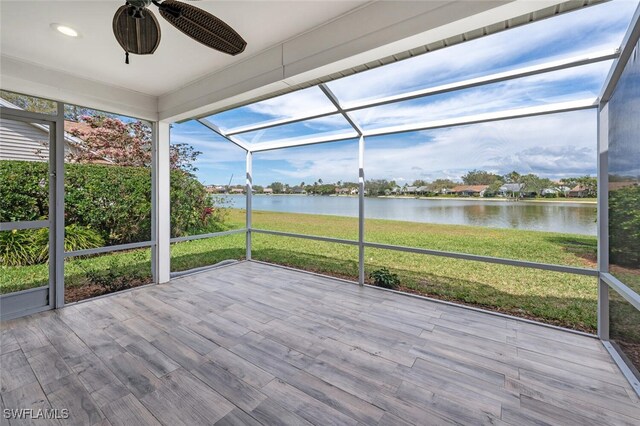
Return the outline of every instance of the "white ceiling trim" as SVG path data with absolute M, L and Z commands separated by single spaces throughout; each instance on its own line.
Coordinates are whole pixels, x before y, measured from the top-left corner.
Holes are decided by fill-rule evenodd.
M 72 75 L 68 73 L 51 69 L 3 55 L 0 59 L 0 87 L 5 90 L 80 105 L 105 111 L 153 121 L 158 120 L 158 97 L 145 94 Z

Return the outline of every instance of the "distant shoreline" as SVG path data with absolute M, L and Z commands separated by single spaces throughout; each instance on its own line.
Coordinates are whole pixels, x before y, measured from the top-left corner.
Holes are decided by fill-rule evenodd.
M 559 203 L 585 204 L 596 205 L 598 201 L 594 198 L 549 198 L 527 199 L 522 199 L 515 201 L 505 198 L 500 198 L 492 197 L 488 198 L 480 197 L 445 197 L 403 196 L 395 196 L 391 195 L 389 196 L 366 197 L 369 198 L 392 199 L 410 199 L 448 201 L 483 201 L 513 203 L 544 203 L 548 204 Z M 258 193 L 253 196 L 296 196 L 298 197 L 307 196 L 307 194 L 268 194 Z M 358 195 L 340 195 L 333 194 L 329 195 L 308 195 L 311 196 L 317 196 L 353 198 L 358 198 Z M 225 195 L 246 195 L 244 194 L 222 194 Z

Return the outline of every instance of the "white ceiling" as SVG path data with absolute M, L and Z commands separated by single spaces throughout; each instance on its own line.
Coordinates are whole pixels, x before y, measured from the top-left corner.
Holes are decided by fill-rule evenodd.
M 286 40 L 305 32 L 344 14 L 369 1 L 199 1 L 195 4 L 229 23 L 248 43 L 245 53 L 233 57 L 213 50 L 199 44 L 177 30 L 160 17 L 156 8 L 152 6 L 161 26 L 162 35 L 160 45 L 154 54 L 144 56 L 130 55 L 130 65 L 124 64 L 124 53 L 112 34 L 112 19 L 116 10 L 125 1 L 34 1 L 28 0 L 0 1 L 0 54 L 49 68 L 155 96 L 174 91 L 204 76 L 244 60 Z M 81 33 L 77 39 L 65 36 L 50 28 L 52 23 L 66 24 Z

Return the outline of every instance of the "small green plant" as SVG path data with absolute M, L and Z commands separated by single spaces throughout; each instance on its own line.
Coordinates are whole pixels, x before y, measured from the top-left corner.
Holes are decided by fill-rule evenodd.
M 90 284 L 94 284 L 103 287 L 106 293 L 110 293 L 120 291 L 135 286 L 145 279 L 145 271 L 139 267 L 139 264 L 145 262 L 145 254 L 141 251 L 132 251 L 130 257 L 118 256 L 110 256 L 107 268 L 98 268 L 91 258 L 82 261 L 79 265 L 84 272 L 87 280 Z
M 33 243 L 33 230 L 13 230 L 0 232 L 0 264 L 4 266 L 18 266 L 31 265 L 36 263 L 37 253 Z
M 384 267 L 374 271 L 370 274 L 370 278 L 374 281 L 374 285 L 385 288 L 392 289 L 396 288 L 400 285 L 400 281 L 398 275 L 389 271 L 386 267 Z
M 0 264 L 7 266 L 26 266 L 47 263 L 49 256 L 49 228 L 42 228 L 35 230 L 21 230 L 5 231 L 0 233 Z M 70 225 L 65 228 L 64 250 L 68 252 L 93 248 L 104 246 L 104 241 L 98 232 L 86 226 Z

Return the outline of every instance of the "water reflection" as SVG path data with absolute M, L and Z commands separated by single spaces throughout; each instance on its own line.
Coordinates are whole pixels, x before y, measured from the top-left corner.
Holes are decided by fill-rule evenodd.
M 367 218 L 431 223 L 450 224 L 519 229 L 592 235 L 596 235 L 596 204 L 585 204 L 570 202 L 514 202 L 481 200 L 433 199 L 366 198 L 365 209 Z M 358 217 L 358 197 L 284 196 L 275 196 L 255 195 L 253 199 L 253 210 L 259 210 Z M 242 208 L 245 199 L 230 195 L 234 207 Z

